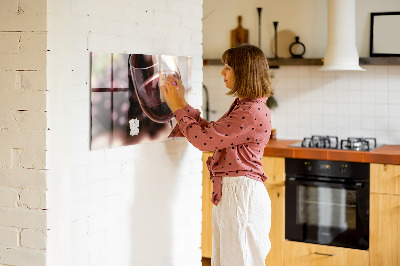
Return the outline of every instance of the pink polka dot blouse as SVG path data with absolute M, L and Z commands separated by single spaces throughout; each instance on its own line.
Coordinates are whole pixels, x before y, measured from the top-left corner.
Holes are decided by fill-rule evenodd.
M 245 176 L 263 182 L 265 181 L 267 177 L 264 172 L 261 162 L 264 150 L 270 138 L 271 122 L 270 111 L 266 105 L 267 96 L 263 98 L 235 100 L 228 111 L 217 122 L 209 122 L 200 117 L 200 111 L 195 109 L 188 104 L 184 109 L 177 110 L 174 115 L 178 123 L 171 133 L 169 137 L 186 137 L 191 144 L 202 151 L 214 151 L 214 155 L 208 158 L 207 163 L 213 185 L 212 203 L 217 206 L 220 201 L 222 195 L 221 181 L 224 176 Z

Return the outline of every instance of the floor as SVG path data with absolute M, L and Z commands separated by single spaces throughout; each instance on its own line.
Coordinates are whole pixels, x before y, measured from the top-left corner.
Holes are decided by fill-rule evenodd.
M 211 259 L 209 258 L 204 258 L 203 256 L 202 261 L 202 266 L 211 266 Z

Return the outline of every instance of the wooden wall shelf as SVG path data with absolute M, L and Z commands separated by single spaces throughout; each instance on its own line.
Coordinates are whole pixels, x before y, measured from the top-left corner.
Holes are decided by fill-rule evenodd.
M 273 58 L 269 58 L 268 61 L 271 68 L 275 68 L 280 66 L 297 65 L 323 65 L 323 58 L 279 58 L 277 59 Z M 368 57 L 359 59 L 360 65 L 400 65 L 400 57 Z M 210 65 L 208 66 L 217 65 L 222 65 L 221 59 L 203 59 L 203 65 L 205 66 Z
M 368 57 L 366 58 L 360 58 L 360 61 L 359 61 L 361 65 L 400 65 L 400 57 Z

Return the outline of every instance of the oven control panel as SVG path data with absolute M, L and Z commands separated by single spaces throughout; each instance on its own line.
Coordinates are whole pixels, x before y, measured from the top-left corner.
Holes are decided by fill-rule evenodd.
M 369 164 L 367 163 L 348 162 L 338 161 L 316 160 L 298 159 L 286 158 L 286 162 L 285 166 L 286 170 L 286 174 L 304 176 L 321 176 L 341 178 L 369 179 Z

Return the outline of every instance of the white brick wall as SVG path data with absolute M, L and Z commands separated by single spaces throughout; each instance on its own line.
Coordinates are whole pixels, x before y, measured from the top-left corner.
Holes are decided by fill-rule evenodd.
M 188 101 L 195 106 L 201 106 L 202 60 L 202 0 L 153 0 L 149 1 L 115 0 L 90 1 L 86 0 L 56 0 L 48 2 L 48 64 L 47 68 L 48 104 L 47 160 L 48 178 L 47 208 L 48 214 L 47 264 L 60 266 L 81 265 L 201 265 L 201 182 L 202 178 L 201 153 L 189 145 L 186 140 L 177 140 L 94 151 L 89 151 L 90 117 L 90 105 L 89 80 L 90 76 L 89 51 L 162 54 L 193 56 L 193 84 L 194 96 Z M 40 206 L 40 202 L 30 202 L 30 204 Z
M 0 105 L 0 265 L 45 265 L 45 248 L 47 220 L 46 203 L 46 125 L 46 51 L 47 47 L 46 20 L 46 1 L 38 1 L 34 2 L 5 0 L 0 3 Z

